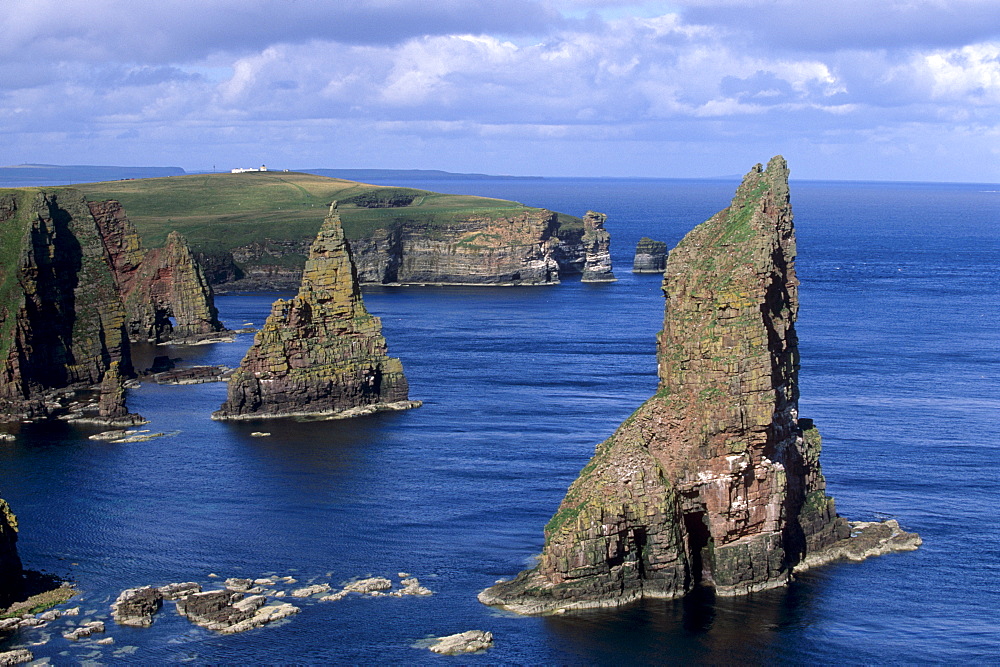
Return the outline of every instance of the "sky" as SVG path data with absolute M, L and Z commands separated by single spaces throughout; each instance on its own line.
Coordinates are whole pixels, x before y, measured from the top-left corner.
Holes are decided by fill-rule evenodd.
M 704 177 L 737 175 L 779 153 L 787 158 L 794 179 L 1000 182 L 1000 0 L 324 0 L 4 0 L 0 20 L 0 165 L 25 163 L 178 166 L 190 171 L 266 165 L 270 168 L 391 168 L 538 176 Z

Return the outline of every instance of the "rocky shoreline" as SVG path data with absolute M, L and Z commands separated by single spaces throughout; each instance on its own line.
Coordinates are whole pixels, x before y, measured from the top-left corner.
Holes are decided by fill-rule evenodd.
M 0 654 L 0 664 L 20 664 L 34 659 L 30 649 L 61 638 L 66 642 L 77 644 L 88 643 L 96 649 L 110 649 L 118 656 L 132 653 L 122 648 L 112 649 L 116 645 L 115 627 L 148 628 L 154 624 L 169 602 L 176 613 L 204 630 L 222 635 L 238 634 L 290 618 L 312 605 L 341 601 L 353 596 L 385 599 L 430 597 L 435 593 L 409 572 L 398 572 L 395 577 L 362 577 L 344 581 L 337 585 L 315 576 L 303 585 L 295 576 L 263 575 L 252 578 L 230 577 L 206 591 L 211 584 L 192 581 L 171 583 L 158 586 L 146 585 L 123 590 L 103 613 L 83 596 L 71 606 L 62 606 L 42 612 L 21 611 L 30 607 L 10 607 L 7 618 L 0 618 L 0 638 L 17 632 L 26 644 Z M 441 638 L 447 654 L 484 651 L 492 642 L 492 634 L 479 632 L 474 634 Z M 63 588 L 66 594 L 50 602 L 64 605 L 71 595 L 79 594 L 74 588 Z M 208 574 L 208 580 L 219 580 L 216 574 Z M 31 634 L 45 630 L 44 634 Z

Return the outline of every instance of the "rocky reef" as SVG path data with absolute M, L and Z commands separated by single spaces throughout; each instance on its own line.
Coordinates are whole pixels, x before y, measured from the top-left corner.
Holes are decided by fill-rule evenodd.
M 667 246 L 666 242 L 656 241 L 647 237 L 643 237 L 637 244 L 633 264 L 633 273 L 653 273 L 662 274 L 666 268 Z
M 166 244 L 161 248 L 145 250 L 137 232 L 118 201 L 88 202 L 107 251 L 109 262 L 126 311 L 126 327 L 131 340 L 159 343 L 168 340 L 176 341 L 210 335 L 224 330 L 214 304 L 212 289 L 201 267 L 182 236 L 175 231 L 168 234 Z
M 582 282 L 612 282 L 617 280 L 613 274 L 610 250 L 610 234 L 604 227 L 607 218 L 606 214 L 588 211 L 583 218 L 584 230 L 582 238 L 582 244 L 585 254 L 585 260 L 582 275 Z
M 407 400 L 408 386 L 400 361 L 389 357 L 379 318 L 370 315 L 364 307 L 355 270 L 335 202 L 310 249 L 298 294 L 294 299 L 276 301 L 268 318 L 242 362 L 230 379 L 227 400 L 212 418 L 235 419 L 297 415 L 351 416 L 386 409 L 406 409 L 420 404 Z
M 48 397 L 52 389 L 100 383 L 111 362 L 119 361 L 122 373 L 132 374 L 124 309 L 108 264 L 104 243 L 85 199 L 78 191 L 11 190 L 0 193 L 0 356 L 4 361 L 0 374 L 0 415 L 9 419 L 47 417 L 53 406 Z
M 619 605 L 639 598 L 675 598 L 700 585 L 714 587 L 717 595 L 737 595 L 784 585 L 794 570 L 846 556 L 916 548 L 920 538 L 895 524 L 851 524 L 837 515 L 819 464 L 821 440 L 811 420 L 798 418 L 797 280 L 793 266 L 796 252 L 785 160 L 775 156 L 765 170 L 758 164 L 743 180 L 730 206 L 689 233 L 670 254 L 662 288 L 667 300 L 663 330 L 658 339 L 659 390 L 600 445 L 545 528 L 545 547 L 536 567 L 480 593 L 480 601 L 524 613 L 542 613 L 574 608 Z
M 17 519 L 6 501 L 0 498 L 0 609 L 4 608 L 21 594 L 23 585 L 23 577 L 22 564 L 16 547 L 17 537 Z

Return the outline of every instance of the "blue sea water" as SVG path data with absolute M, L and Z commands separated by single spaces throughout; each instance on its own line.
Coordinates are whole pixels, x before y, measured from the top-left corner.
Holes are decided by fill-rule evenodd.
M 168 436 L 142 443 L 110 444 L 85 438 L 99 429 L 59 424 L 14 426 L 16 441 L 0 444 L 0 493 L 19 514 L 21 557 L 29 567 L 69 578 L 79 586 L 84 617 L 105 619 L 114 646 L 63 640 L 65 620 L 0 641 L 0 650 L 23 645 L 55 664 L 148 663 L 463 664 L 839 664 L 1000 662 L 1000 437 L 995 423 L 1000 410 L 1000 186 L 795 182 L 791 185 L 799 245 L 802 415 L 815 419 L 824 437 L 823 468 L 840 513 L 854 520 L 890 515 L 925 538 L 921 550 L 817 568 L 783 589 L 737 599 L 688 598 L 544 618 L 521 617 L 479 605 L 476 592 L 529 566 L 542 546 L 542 528 L 591 452 L 656 388 L 654 342 L 664 311 L 658 276 L 630 274 L 633 245 L 643 235 L 675 244 L 686 231 L 729 203 L 735 181 L 551 180 L 448 182 L 447 190 L 502 197 L 579 215 L 589 208 L 607 213 L 618 283 L 527 288 L 368 288 L 365 304 L 381 317 L 392 355 L 402 358 L 419 410 L 334 422 L 213 423 L 208 416 L 224 399 L 225 385 L 163 386 L 147 383 L 129 393 L 129 404 Z M 301 603 L 301 613 L 277 624 L 235 636 L 220 636 L 187 624 L 167 603 L 150 629 L 119 627 L 109 620 L 108 606 L 125 587 L 237 576 L 292 575 L 301 582 L 340 583 L 359 576 L 395 576 L 405 570 L 436 593 L 428 598 L 361 598 Z M 448 660 L 418 647 L 420 639 L 472 629 L 491 630 L 496 646 L 483 654 Z M 227 325 L 262 324 L 275 294 L 225 295 L 216 300 Z M 244 333 L 232 344 L 169 348 L 168 353 L 191 363 L 237 364 L 252 338 Z

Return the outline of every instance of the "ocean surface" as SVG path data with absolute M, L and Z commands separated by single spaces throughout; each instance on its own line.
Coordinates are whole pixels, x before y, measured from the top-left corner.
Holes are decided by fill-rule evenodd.
M 654 341 L 664 313 L 659 277 L 630 273 L 635 242 L 644 235 L 674 245 L 688 230 L 729 203 L 736 181 L 546 179 L 541 181 L 428 182 L 409 186 L 508 198 L 581 216 L 588 208 L 608 213 L 617 283 L 524 288 L 368 288 L 366 306 L 381 317 L 391 354 L 402 359 L 418 409 L 345 421 L 219 423 L 208 418 L 224 399 L 225 385 L 161 386 L 148 382 L 129 394 L 129 404 L 168 436 L 146 442 L 115 445 L 86 439 L 100 428 L 57 424 L 4 426 L 18 438 L 0 445 L 0 493 L 19 515 L 21 557 L 28 567 L 68 578 L 80 588 L 83 616 L 20 632 L 0 642 L 0 651 L 23 645 L 55 664 L 208 663 L 605 665 L 695 663 L 787 664 L 1000 663 L 1000 325 L 1000 186 L 799 182 L 790 185 L 799 241 L 801 414 L 814 419 L 824 436 L 823 469 L 841 515 L 854 519 L 893 517 L 925 539 L 919 551 L 827 566 L 807 573 L 786 588 L 733 600 L 706 595 L 541 618 L 499 612 L 476 601 L 478 591 L 531 565 L 543 542 L 542 528 L 594 448 L 656 389 Z M 336 602 L 302 601 L 301 613 L 274 625 L 231 637 L 192 627 L 166 603 L 150 629 L 117 627 L 110 619 L 109 605 L 124 587 L 194 580 L 209 587 L 227 577 L 293 576 L 301 583 L 330 583 L 409 572 L 435 592 L 431 597 L 375 598 L 352 596 Z M 445 659 L 420 647 L 423 639 L 474 629 L 493 631 L 496 645 L 485 654 Z M 167 353 L 188 363 L 237 365 L 252 338 L 243 333 L 235 343 L 137 350 L 137 356 Z M 276 294 L 218 296 L 222 319 L 231 327 L 262 323 Z M 88 617 L 105 619 L 112 646 L 64 640 L 60 631 Z

